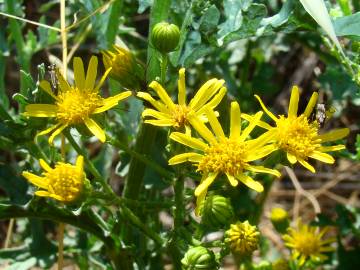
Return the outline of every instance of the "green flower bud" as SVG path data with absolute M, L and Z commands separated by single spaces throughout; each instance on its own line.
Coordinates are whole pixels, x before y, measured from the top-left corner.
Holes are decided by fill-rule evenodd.
M 288 215 L 288 214 L 284 209 L 280 208 L 273 208 L 271 211 L 271 216 L 270 218 L 273 225 L 277 232 L 281 233 L 282 234 L 286 233 L 288 226 L 289 228 L 290 221 Z
M 168 53 L 175 50 L 175 49 L 178 45 L 180 37 L 180 33 L 179 29 L 176 25 L 167 23 L 168 22 L 160 22 L 155 25 L 152 30 L 151 35 L 151 40 L 152 44 L 159 52 L 164 53 Z
M 289 263 L 284 259 L 281 258 L 277 260 L 278 261 L 273 262 L 272 267 L 273 270 L 290 270 Z
M 202 218 L 202 223 L 207 226 L 213 228 L 219 228 L 224 226 L 230 224 L 232 219 L 234 215 L 233 208 L 232 208 L 230 200 L 222 196 L 218 195 L 210 195 L 203 202 L 200 207 L 200 211 Z
M 123 48 L 114 45 L 112 50 L 102 51 L 103 56 L 103 60 L 104 66 L 106 70 L 112 68 L 110 72 L 109 76 L 116 80 L 123 86 L 130 89 L 134 89 L 139 90 L 145 80 L 145 72 L 143 67 L 138 62 L 134 55 L 129 51 Z
M 200 269 L 205 270 L 213 270 L 218 269 L 218 267 L 217 262 L 216 262 L 214 253 L 212 251 L 201 246 L 196 246 L 198 247 L 191 247 L 186 253 L 181 261 L 183 270 L 196 270 Z
M 254 265 L 254 270 L 272 270 L 272 264 L 270 262 L 266 261 L 261 261 L 260 263 L 255 266 Z

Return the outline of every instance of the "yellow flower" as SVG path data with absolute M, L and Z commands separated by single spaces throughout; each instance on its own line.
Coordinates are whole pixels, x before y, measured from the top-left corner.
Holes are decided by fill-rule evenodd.
M 90 61 L 86 76 L 81 58 L 75 57 L 73 63 L 75 81 L 75 85 L 71 86 L 64 78 L 61 73 L 57 70 L 56 76 L 58 81 L 58 90 L 57 94 L 53 93 L 49 82 L 44 80 L 40 84 L 40 88 L 49 94 L 54 100 L 56 104 L 30 104 L 25 107 L 24 115 L 32 117 L 48 117 L 55 118 L 57 122 L 55 125 L 37 134 L 42 135 L 52 133 L 48 140 L 51 145 L 55 137 L 61 133 L 65 128 L 74 125 L 84 123 L 88 128 L 101 142 L 105 142 L 106 136 L 104 131 L 90 116 L 104 112 L 117 105 L 119 101 L 131 96 L 131 91 L 127 91 L 105 99 L 99 95 L 99 91 L 107 76 L 111 69 L 108 69 L 95 87 L 95 82 L 97 74 L 97 70 L 98 62 L 97 57 L 93 56 Z
M 229 243 L 231 251 L 235 254 L 242 255 L 249 255 L 258 248 L 260 234 L 256 226 L 253 226 L 247 221 L 243 222 L 239 222 L 230 225 L 230 229 L 225 232 L 225 242 Z
M 349 134 L 349 128 L 336 129 L 325 134 L 319 134 L 319 126 L 316 121 L 312 121 L 308 118 L 317 102 L 318 94 L 314 92 L 304 112 L 298 116 L 299 90 L 296 85 L 292 89 L 287 118 L 283 115 L 277 117 L 266 108 L 259 96 L 255 95 L 264 111 L 275 121 L 277 127 L 273 127 L 263 122 L 259 123 L 259 125 L 269 130 L 270 133 L 276 133 L 276 139 L 275 139 L 277 147 L 287 153 L 287 158 L 292 165 L 298 162 L 313 173 L 315 172 L 314 167 L 308 163 L 308 158 L 312 158 L 326 163 L 333 164 L 335 160 L 332 156 L 326 153 L 327 152 L 345 149 L 345 145 L 323 146 L 322 143 L 333 141 L 343 138 Z M 245 115 L 243 117 L 247 119 L 251 119 Z
M 149 93 L 143 92 L 138 92 L 137 96 L 149 102 L 155 109 L 145 109 L 142 114 L 142 117 L 152 117 L 144 122 L 157 126 L 171 126 L 175 128 L 181 128 L 185 127 L 188 133 L 190 130 L 189 126 L 188 115 L 192 113 L 204 120 L 203 118 L 204 112 L 207 107 L 214 109 L 219 104 L 226 93 L 226 89 L 223 85 L 225 80 L 212 79 L 206 82 L 197 92 L 192 100 L 187 105 L 186 100 L 185 77 L 185 69 L 183 68 L 179 70 L 178 91 L 178 104 L 175 104 L 169 96 L 166 91 L 158 82 L 154 81 L 150 83 L 149 87 L 153 89 L 161 100 L 155 100 Z
M 292 258 L 298 260 L 299 265 L 303 265 L 309 257 L 312 262 L 320 262 L 328 258 L 327 256 L 321 253 L 334 251 L 335 249 L 329 245 L 337 240 L 334 238 L 330 238 L 326 240 L 322 240 L 323 237 L 329 229 L 329 227 L 325 227 L 321 230 L 316 227 L 312 227 L 302 223 L 300 219 L 297 222 L 297 228 L 288 228 L 288 233 L 283 236 L 283 240 L 285 241 L 285 245 L 292 250 Z
M 22 174 L 27 180 L 36 186 L 40 188 L 40 190 L 36 191 L 35 195 L 43 197 L 48 197 L 53 198 L 59 201 L 67 203 L 75 201 L 82 193 L 86 179 L 86 176 L 83 169 L 83 156 L 78 156 L 75 166 L 68 163 L 58 162 L 53 170 L 44 160 L 40 159 L 39 161 L 40 165 L 45 171 L 42 177 L 36 175 L 26 171 L 25 170 Z
M 248 126 L 241 132 L 240 108 L 237 102 L 231 102 L 230 136 L 226 137 L 214 111 L 208 107 L 204 111 L 213 131 L 212 133 L 205 124 L 195 115 L 189 113 L 188 120 L 195 129 L 207 142 L 201 140 L 182 133 L 176 132 L 171 133 L 170 138 L 175 141 L 192 148 L 203 153 L 192 152 L 180 154 L 173 157 L 169 160 L 169 164 L 173 165 L 189 161 L 193 163 L 197 166 L 197 171 L 202 172 L 202 177 L 200 185 L 195 190 L 195 196 L 197 196 L 197 207 L 196 211 L 198 214 L 200 204 L 205 198 L 208 188 L 218 175 L 225 174 L 232 186 L 237 186 L 239 181 L 243 183 L 250 188 L 259 192 L 263 192 L 263 187 L 260 182 L 253 180 L 245 171 L 260 173 L 268 173 L 280 177 L 280 172 L 261 166 L 250 165 L 250 162 L 260 159 L 269 154 L 276 149 L 273 145 L 265 145 L 271 138 L 272 134 L 266 134 L 252 140 L 246 140 L 248 136 L 258 123 L 262 115 L 262 112 L 257 113 Z

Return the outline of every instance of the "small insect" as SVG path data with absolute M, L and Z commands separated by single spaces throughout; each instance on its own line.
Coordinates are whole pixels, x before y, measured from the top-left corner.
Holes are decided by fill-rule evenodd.
M 50 77 L 51 83 L 53 90 L 57 91 L 58 83 L 57 77 L 56 74 L 56 70 L 57 68 L 55 64 L 50 64 L 48 67 L 48 71 L 50 75 Z
M 336 109 L 332 106 L 327 106 L 326 104 L 322 103 L 318 103 L 316 106 L 316 107 L 310 116 L 311 121 L 317 121 L 320 127 L 323 127 L 326 122 L 331 118 L 336 111 Z

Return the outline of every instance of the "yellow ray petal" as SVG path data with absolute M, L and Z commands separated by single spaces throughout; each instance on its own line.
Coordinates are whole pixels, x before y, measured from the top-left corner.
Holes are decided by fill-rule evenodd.
M 272 130 L 266 132 L 261 135 L 255 139 L 254 139 L 247 141 L 247 145 L 252 149 L 259 149 L 261 152 L 261 149 L 264 145 L 269 143 L 275 141 L 277 134 L 278 134 L 276 129 L 272 129 Z
M 44 170 L 48 172 L 52 171 L 52 169 L 43 159 L 39 159 L 39 163 L 40 165 Z
M 298 160 L 300 164 L 313 173 L 314 173 L 316 172 L 314 167 L 307 162 L 307 161 L 300 159 Z
M 244 168 L 250 171 L 258 173 L 265 173 L 273 175 L 280 178 L 281 174 L 279 171 L 272 169 L 261 166 L 247 165 L 245 165 Z
M 255 151 L 250 152 L 250 154 L 248 154 L 245 160 L 247 162 L 248 162 L 260 159 L 268 155 L 277 150 L 277 147 L 273 144 L 268 145 L 264 146 L 260 149 L 258 149 Z
M 332 164 L 336 161 L 335 160 L 331 155 L 317 151 L 315 151 L 310 155 L 308 156 L 314 159 L 316 159 L 325 163 Z
M 217 175 L 217 173 L 213 172 L 211 173 L 209 173 L 205 179 L 202 179 L 202 182 L 197 187 L 194 192 L 195 196 L 197 196 L 201 195 L 204 191 L 208 189 L 208 188 L 215 179 Z
M 273 113 L 268 110 L 264 104 L 261 99 L 258 95 L 255 95 L 255 98 L 258 99 L 259 102 L 264 112 L 272 119 L 276 122 L 278 119 Z
M 200 154 L 191 152 L 187 153 L 185 153 L 177 155 L 168 160 L 169 165 L 174 165 L 182 163 L 189 161 L 190 162 L 195 162 L 197 163 L 201 161 L 204 156 Z
M 230 122 L 230 138 L 233 139 L 238 139 L 240 138 L 241 130 L 241 116 L 240 107 L 238 103 L 236 102 L 231 102 Z
M 238 185 L 238 183 L 237 179 L 233 176 L 229 174 L 226 174 L 227 177 L 231 185 L 234 187 Z
M 55 125 L 50 127 L 50 128 L 44 130 L 36 134 L 35 138 L 36 140 L 38 136 L 46 135 L 47 134 L 58 128 L 61 124 L 62 123 L 59 123 Z
M 185 134 L 178 132 L 172 132 L 170 135 L 170 139 L 171 139 L 177 142 L 197 150 L 205 151 L 207 148 L 208 147 L 206 143 L 205 143 L 199 139 L 188 136 Z
M 38 187 L 42 188 L 47 189 L 48 183 L 47 179 L 44 177 L 40 177 L 34 174 L 30 173 L 26 171 L 24 171 L 23 173 L 22 171 L 22 176 L 26 178 L 29 182 Z
M 30 104 L 25 106 L 25 111 L 23 114 L 24 116 L 37 117 L 56 117 L 57 113 L 57 106 L 52 104 Z
M 205 110 L 207 117 L 212 129 L 217 137 L 220 138 L 224 138 L 225 136 L 222 128 L 215 114 L 212 109 L 208 108 Z
M 155 100 L 149 93 L 143 92 L 138 92 L 136 96 L 147 101 L 148 102 L 159 111 L 170 114 L 171 112 L 164 104 L 159 101 Z
M 250 188 L 258 192 L 263 192 L 264 189 L 261 183 L 252 179 L 251 177 L 243 174 L 240 174 L 236 176 L 237 179 Z
M 89 118 L 85 118 L 84 122 L 85 124 L 94 136 L 96 136 L 100 141 L 104 143 L 106 140 L 106 136 L 104 131 L 93 119 Z
M 108 110 L 117 105 L 118 105 L 119 101 L 120 101 L 132 95 L 131 91 L 127 91 L 119 94 L 118 94 L 115 96 L 104 99 L 103 100 L 103 104 L 101 107 L 97 108 L 93 111 L 93 114 L 96 114 L 104 112 Z
M 197 105 L 199 101 L 205 93 L 207 93 L 209 88 L 211 88 L 218 80 L 214 78 L 214 79 L 209 80 L 203 84 L 200 88 L 196 93 L 192 100 L 190 101 L 189 105 L 192 109 L 193 108 Z
M 84 89 L 85 85 L 85 74 L 83 62 L 81 58 L 79 57 L 75 57 L 73 61 L 73 66 L 75 83 L 76 87 L 80 89 Z
M 258 126 L 263 128 L 267 130 L 270 130 L 274 128 L 274 127 L 271 126 L 265 122 L 264 122 L 260 120 L 257 125 Z M 241 113 L 241 118 L 244 119 L 249 122 L 253 121 L 253 118 L 254 116 L 243 113 Z
M 194 102 L 190 103 L 190 107 L 195 111 L 196 111 L 206 104 L 216 93 L 220 90 L 224 83 L 224 80 L 219 80 L 215 79 L 214 83 L 210 85 L 210 87 L 209 88 L 205 88 L 201 87 L 199 91 L 195 94 L 195 96 L 192 101 Z
M 297 86 L 293 86 L 291 93 L 291 94 L 288 111 L 288 117 L 297 117 L 298 106 L 299 100 L 299 89 Z
M 101 78 L 94 90 L 94 92 L 98 92 L 102 86 L 106 79 L 109 73 L 111 72 L 112 68 L 111 66 L 109 69 L 107 69 Z
M 169 126 L 173 126 L 175 123 L 176 122 L 172 119 L 162 119 L 160 120 L 145 120 L 144 123 L 149 124 L 156 126 L 164 127 Z
M 202 203 L 205 199 L 207 193 L 207 189 L 206 189 L 202 192 L 204 193 L 199 194 L 199 196 L 197 196 L 196 202 L 195 215 L 198 216 L 200 215 L 200 207 L 202 204 Z
M 173 118 L 169 115 L 165 113 L 160 112 L 153 109 L 145 109 L 142 114 L 142 116 L 143 118 L 148 117 L 153 117 L 159 120 L 161 119 L 165 119 L 173 121 Z
M 159 97 L 164 103 L 168 108 L 173 109 L 175 108 L 175 105 L 163 87 L 156 81 L 152 81 L 149 86 L 151 88 L 156 92 Z
M 79 171 L 83 171 L 84 163 L 84 157 L 80 155 L 79 155 L 76 160 L 76 166 Z
M 190 115 L 189 113 L 188 118 L 188 119 L 190 123 L 194 128 L 204 139 L 210 143 L 216 143 L 217 141 L 216 139 L 210 130 L 206 127 L 204 123 L 199 120 L 195 115 Z
M 44 197 L 50 197 L 50 193 L 47 191 L 42 190 L 38 190 L 37 192 L 36 190 L 34 194 L 37 196 Z
M 49 82 L 45 80 L 42 80 L 39 85 L 41 90 L 45 91 L 48 94 L 53 98 L 56 100 L 57 100 L 57 98 L 54 94 L 52 90 L 51 86 Z
M 181 68 L 179 71 L 178 88 L 178 101 L 179 105 L 183 105 L 182 106 L 186 105 L 186 94 L 185 77 L 185 68 Z
M 196 115 L 198 115 L 198 116 L 204 113 L 206 107 L 213 109 L 218 106 L 218 105 L 226 94 L 227 90 L 226 87 L 222 87 L 219 91 L 206 105 L 207 106 L 203 106 L 196 111 Z
M 248 136 L 251 132 L 256 126 L 262 116 L 263 113 L 261 112 L 257 112 L 259 113 L 256 113 L 253 119 L 253 121 L 249 122 L 249 124 L 243 131 L 239 139 L 239 141 L 245 141 Z
M 58 136 L 67 126 L 68 125 L 64 124 L 60 126 L 51 134 L 51 135 L 48 140 L 49 144 L 52 145 L 53 145 L 53 141 L 57 135 Z
M 86 75 L 85 85 L 84 89 L 93 90 L 94 88 L 95 83 L 97 75 L 98 60 L 96 56 L 92 56 L 88 65 L 88 67 Z
M 55 70 L 57 81 L 58 79 L 58 84 L 61 92 L 66 92 L 70 90 L 71 88 L 68 82 L 67 82 L 62 74 L 58 68 L 55 69 Z
M 347 128 L 343 128 L 339 129 L 336 129 L 324 134 L 318 136 L 319 140 L 320 138 L 322 142 L 326 142 L 333 141 L 344 138 L 345 137 L 348 135 L 350 130 Z
M 287 153 L 287 157 L 288 161 L 292 164 L 295 164 L 297 161 L 296 155 L 295 157 L 293 154 L 289 153 Z
M 346 149 L 345 145 L 337 145 L 333 146 L 323 146 L 319 148 L 319 151 L 324 152 L 328 152 L 337 151 L 341 150 Z
M 303 114 L 307 117 L 309 117 L 311 114 L 317 102 L 318 97 L 318 93 L 317 92 L 313 92 L 313 93 L 307 105 Z

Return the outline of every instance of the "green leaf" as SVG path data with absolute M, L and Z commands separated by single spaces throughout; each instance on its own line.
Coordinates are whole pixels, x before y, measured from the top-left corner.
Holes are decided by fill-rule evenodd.
M 37 261 L 36 258 L 32 257 L 24 261 L 16 262 L 12 264 L 12 265 L 5 269 L 10 270 L 26 270 L 30 269 L 35 266 Z
M 220 17 L 220 12 L 214 4 L 207 9 L 202 17 L 201 16 L 200 22 L 199 31 L 205 33 L 210 33 L 214 31 L 216 31 L 217 27 Z
M 153 2 L 153 0 L 138 0 L 139 4 L 139 7 L 137 12 L 141 14 L 142 13 L 148 8 L 152 6 Z
M 121 14 L 123 7 L 123 0 L 117 0 L 112 4 L 108 22 L 107 25 L 106 37 L 107 39 L 107 46 L 109 49 L 113 43 L 114 45 L 117 33 L 119 29 L 120 20 Z
M 334 25 L 335 31 L 337 36 L 356 36 L 360 37 L 360 12 L 351 15 L 338 18 L 335 19 L 333 23 Z

